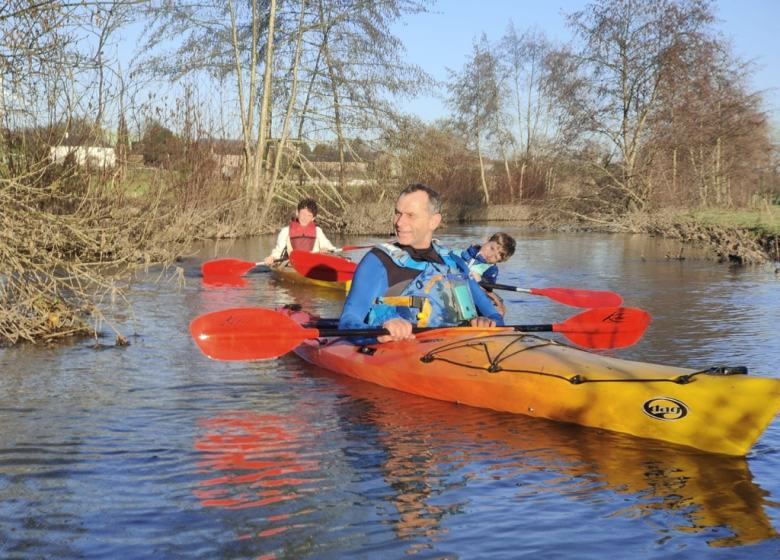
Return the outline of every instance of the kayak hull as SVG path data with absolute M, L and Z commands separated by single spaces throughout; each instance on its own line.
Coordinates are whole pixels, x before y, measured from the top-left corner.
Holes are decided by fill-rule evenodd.
M 709 452 L 740 456 L 746 454 L 780 410 L 780 380 L 643 363 L 603 356 L 505 328 L 483 329 L 449 328 L 418 334 L 416 340 L 389 343 L 362 348 L 340 339 L 315 339 L 306 341 L 294 350 L 307 361 L 329 370 L 390 388 L 439 400 L 560 421 L 683 445 Z M 295 320 L 301 323 L 317 320 L 309 314 L 284 310 Z
M 340 282 L 321 280 L 305 277 L 298 272 L 290 264 L 288 260 L 278 261 L 271 266 L 271 272 L 275 278 L 284 281 L 293 282 L 301 284 L 318 286 L 338 290 L 345 292 L 349 291 L 352 281 Z

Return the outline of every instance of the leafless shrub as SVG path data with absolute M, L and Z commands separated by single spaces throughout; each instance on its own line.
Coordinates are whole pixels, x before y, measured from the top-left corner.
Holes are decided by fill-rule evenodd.
M 172 214 L 164 212 L 160 194 L 151 193 L 142 199 L 128 199 L 104 189 L 91 188 L 88 174 L 73 168 L 61 168 L 49 164 L 36 168 L 28 174 L 10 178 L 0 178 L 0 206 L 3 210 L 0 232 L 0 344 L 12 344 L 22 340 L 32 341 L 95 332 L 88 322 L 90 315 L 97 320 L 104 320 L 99 302 L 119 302 L 123 297 L 121 279 L 129 267 L 171 262 L 189 239 L 184 229 L 176 234 Z M 119 343 L 125 338 L 117 332 Z

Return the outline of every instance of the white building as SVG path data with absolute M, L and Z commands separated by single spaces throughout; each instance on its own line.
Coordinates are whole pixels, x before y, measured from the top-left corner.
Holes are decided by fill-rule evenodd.
M 62 163 L 72 153 L 74 156 L 76 163 L 82 166 L 95 167 L 102 169 L 111 168 L 116 165 L 116 154 L 114 148 L 92 147 L 62 146 L 54 146 L 50 148 L 50 158 L 53 163 Z

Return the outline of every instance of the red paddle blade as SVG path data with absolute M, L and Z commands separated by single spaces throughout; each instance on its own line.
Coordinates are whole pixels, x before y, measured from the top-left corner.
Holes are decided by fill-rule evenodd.
M 563 304 L 576 307 L 587 308 L 612 307 L 618 307 L 622 305 L 623 301 L 622 297 L 616 293 L 605 291 L 595 291 L 552 287 L 554 288 L 536 289 L 534 288 L 530 289 L 530 293 L 536 295 L 541 295 Z
M 209 261 L 202 264 L 202 273 L 204 277 L 212 277 L 241 276 L 257 265 L 255 263 L 238 259 L 228 258 Z
M 319 253 L 314 253 L 296 250 L 291 253 L 289 260 L 291 264 L 297 272 L 306 277 L 318 280 L 332 282 L 345 282 L 353 279 L 357 264 L 351 261 L 342 258 Z
M 268 309 L 258 308 L 232 308 L 206 314 L 196 318 L 190 325 L 190 331 L 196 343 L 203 353 L 212 359 L 234 361 L 262 360 L 277 357 L 292 350 L 308 338 L 318 337 L 317 329 L 305 329 L 288 316 Z
M 563 323 L 553 325 L 553 332 L 560 332 L 568 339 L 580 346 L 597 349 L 619 348 L 632 345 L 639 340 L 650 323 L 652 318 L 650 314 L 643 310 L 632 308 L 600 308 L 587 311 L 570 318 Z

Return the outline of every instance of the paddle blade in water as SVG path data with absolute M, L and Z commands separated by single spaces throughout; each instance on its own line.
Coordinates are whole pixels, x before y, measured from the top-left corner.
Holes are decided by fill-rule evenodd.
M 619 307 L 623 302 L 622 297 L 616 293 L 605 291 L 595 291 L 555 287 L 551 288 L 538 289 L 532 288 L 529 292 L 534 295 L 541 295 L 563 304 L 576 307 L 587 308 L 612 307 Z
M 196 318 L 190 325 L 190 331 L 196 343 L 203 353 L 212 359 L 234 361 L 262 360 L 277 357 L 290 351 L 308 338 L 317 336 L 318 330 L 305 329 L 289 317 L 281 313 L 264 308 L 232 308 L 206 314 Z
M 553 332 L 560 332 L 568 339 L 581 346 L 596 349 L 620 348 L 632 345 L 639 340 L 650 323 L 652 318 L 650 314 L 643 310 L 632 308 L 600 308 L 587 311 L 570 318 L 561 324 L 553 325 Z
M 256 263 L 238 259 L 228 258 L 209 261 L 202 264 L 202 273 L 204 277 L 218 277 L 241 276 L 257 265 Z
M 295 250 L 290 255 L 290 264 L 294 267 L 297 272 L 306 277 L 318 280 L 332 282 L 344 282 L 352 280 L 357 264 L 346 259 L 319 253 L 314 253 Z

